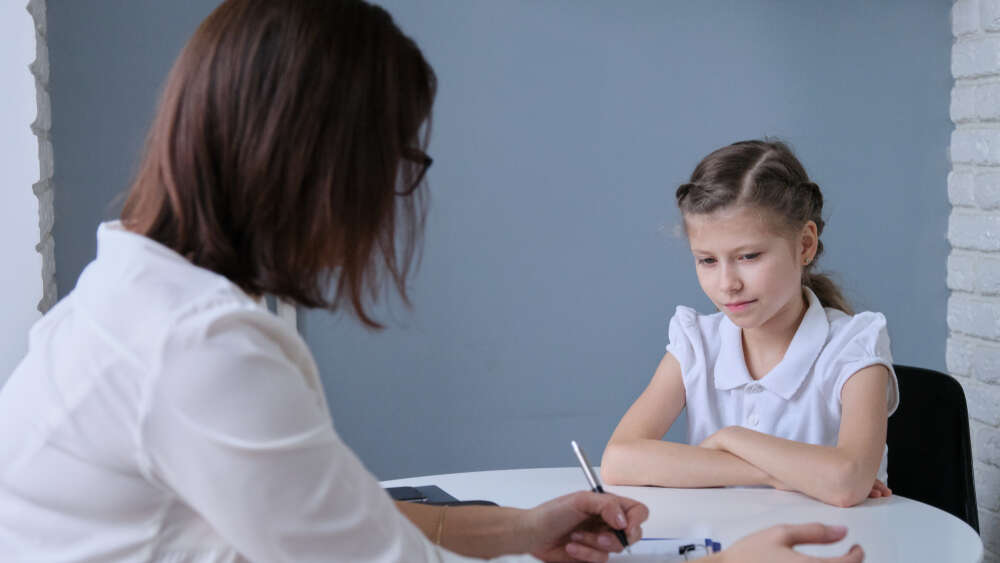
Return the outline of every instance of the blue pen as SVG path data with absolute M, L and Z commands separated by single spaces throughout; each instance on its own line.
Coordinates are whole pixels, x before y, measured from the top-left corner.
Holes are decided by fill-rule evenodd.
M 571 445 L 581 466 L 593 492 L 601 493 L 605 493 L 601 484 L 588 461 L 581 447 L 575 441 L 571 441 Z M 628 546 L 627 538 L 623 530 L 619 530 L 615 529 L 614 532 L 623 547 L 631 554 L 631 550 Z
M 705 538 L 705 544 L 707 553 L 712 554 L 717 553 L 722 550 L 721 543 L 713 541 L 711 538 Z

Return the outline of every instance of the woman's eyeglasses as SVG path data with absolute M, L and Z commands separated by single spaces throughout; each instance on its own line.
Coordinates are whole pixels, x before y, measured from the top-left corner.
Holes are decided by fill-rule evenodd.
M 409 155 L 405 153 L 401 156 L 405 159 L 415 163 L 420 166 L 420 170 L 408 188 L 402 192 L 396 191 L 396 195 L 403 196 L 407 196 L 413 193 L 421 184 L 429 168 L 433 162 L 432 158 L 421 151 L 413 150 Z

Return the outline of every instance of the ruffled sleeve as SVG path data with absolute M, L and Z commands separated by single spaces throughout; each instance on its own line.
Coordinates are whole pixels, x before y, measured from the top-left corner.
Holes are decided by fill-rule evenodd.
M 666 348 L 677 360 L 680 365 L 685 384 L 688 385 L 688 378 L 697 370 L 693 369 L 698 360 L 696 350 L 701 344 L 701 335 L 699 331 L 696 311 L 688 307 L 678 306 L 669 322 L 668 335 L 669 341 Z
M 850 378 L 860 370 L 873 365 L 883 365 L 888 369 L 890 377 L 887 386 L 886 395 L 888 414 L 892 415 L 899 403 L 898 383 L 893 368 L 886 319 L 881 313 L 863 312 L 844 320 L 845 325 L 836 330 L 825 351 L 831 357 L 830 366 L 831 376 L 835 378 L 833 389 L 835 399 L 839 403 L 843 387 Z

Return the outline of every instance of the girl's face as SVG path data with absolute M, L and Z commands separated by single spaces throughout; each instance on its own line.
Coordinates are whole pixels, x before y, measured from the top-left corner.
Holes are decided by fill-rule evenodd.
M 691 214 L 684 218 L 689 241 L 700 285 L 707 296 L 735 324 L 744 329 L 754 329 L 788 318 L 788 322 L 794 322 L 804 307 L 801 280 L 803 265 L 814 257 L 817 239 L 815 223 L 809 221 L 798 236 L 783 235 L 768 221 L 772 219 L 770 212 L 751 207 L 726 208 L 707 214 Z

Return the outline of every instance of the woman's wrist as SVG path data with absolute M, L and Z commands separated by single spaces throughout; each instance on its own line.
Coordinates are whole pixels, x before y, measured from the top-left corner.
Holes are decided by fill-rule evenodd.
M 462 555 L 483 558 L 490 558 L 510 554 L 527 552 L 532 538 L 527 536 L 531 531 L 531 523 L 524 520 L 526 510 L 507 507 L 483 506 L 454 506 L 452 507 L 433 507 L 441 509 L 434 511 L 433 517 L 427 518 L 422 529 L 430 541 Z
M 437 545 L 441 545 L 441 538 L 443 531 L 446 513 L 448 506 L 446 505 L 441 507 L 441 510 L 439 511 L 435 534 L 433 539 L 433 543 Z
M 541 520 L 536 509 L 519 509 L 507 508 L 504 517 L 509 520 L 502 528 L 507 531 L 508 539 L 505 543 L 511 545 L 511 550 L 507 553 L 529 553 L 537 547 L 538 539 L 538 530 L 542 527 Z
M 534 546 L 539 525 L 530 510 L 507 507 L 488 507 L 488 512 L 480 513 L 488 518 L 480 520 L 479 524 L 467 539 L 484 546 L 491 546 L 484 555 L 491 557 L 509 554 L 528 553 Z

